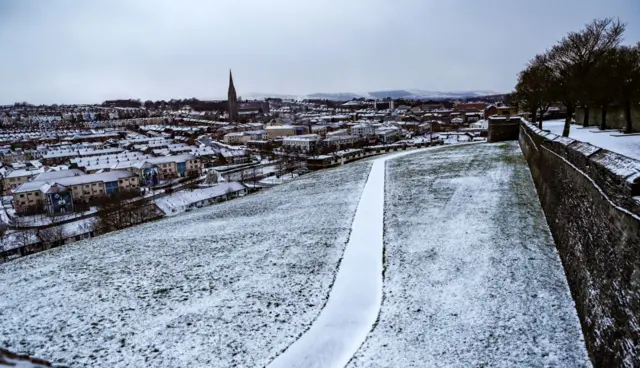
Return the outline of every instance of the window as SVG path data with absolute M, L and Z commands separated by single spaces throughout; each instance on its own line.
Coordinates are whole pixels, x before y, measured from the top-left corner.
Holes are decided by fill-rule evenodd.
M 86 188 L 89 188 L 90 186 L 91 185 L 87 184 L 83 186 Z
M 106 182 L 105 185 L 105 190 L 106 194 L 110 195 L 113 194 L 118 193 L 118 182 L 114 181 L 110 182 Z
M 39 197 L 40 196 L 40 192 L 35 192 L 35 196 Z
M 24 198 L 24 194 L 20 194 L 20 198 Z

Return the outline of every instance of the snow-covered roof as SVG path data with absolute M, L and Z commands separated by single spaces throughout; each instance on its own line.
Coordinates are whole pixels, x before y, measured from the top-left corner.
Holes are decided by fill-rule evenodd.
M 223 157 L 227 158 L 244 156 L 247 155 L 246 151 L 242 150 L 225 150 L 220 152 Z
M 315 141 L 321 139 L 320 135 L 314 134 L 308 134 L 304 135 L 301 135 L 285 137 L 282 139 L 286 142 L 287 141 Z
M 287 130 L 294 129 L 294 126 L 290 125 L 285 125 L 277 126 L 273 125 L 275 126 L 271 126 L 264 128 L 267 130 Z
M 30 176 L 40 172 L 42 171 L 37 171 L 22 169 L 17 169 L 19 170 L 14 170 L 8 173 L 5 177 L 8 178 Z
M 86 175 L 83 171 L 76 169 L 69 169 L 67 170 L 62 170 L 52 171 L 41 173 L 37 175 L 32 179 L 35 181 L 45 181 L 63 178 L 63 177 Z
M 20 186 L 13 191 L 14 194 L 40 190 L 42 189 L 44 185 L 52 185 L 55 183 L 65 186 L 75 185 L 79 185 L 97 182 L 112 182 L 121 179 L 135 176 L 133 173 L 122 170 L 116 170 L 116 171 L 68 177 L 47 181 L 33 181 L 25 183 Z

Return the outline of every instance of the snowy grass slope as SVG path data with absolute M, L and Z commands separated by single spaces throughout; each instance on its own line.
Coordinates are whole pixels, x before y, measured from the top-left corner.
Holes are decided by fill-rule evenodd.
M 361 162 L 315 174 L 310 174 L 290 183 L 251 196 L 192 212 L 188 215 L 163 220 L 58 248 L 0 266 L 0 345 L 14 351 L 25 352 L 72 366 L 112 367 L 185 366 L 227 367 L 232 366 L 264 366 L 300 336 L 318 315 L 325 302 L 348 237 L 351 224 L 371 163 Z
M 415 367 L 584 367 L 588 360 L 578 319 L 559 258 L 542 212 L 529 171 L 516 142 L 498 144 L 469 145 L 413 155 L 388 162 L 385 193 L 385 247 L 384 298 L 378 322 L 363 345 L 350 363 L 349 367 Z

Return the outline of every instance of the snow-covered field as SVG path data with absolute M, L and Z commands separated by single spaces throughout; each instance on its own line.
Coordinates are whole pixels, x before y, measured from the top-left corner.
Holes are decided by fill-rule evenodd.
M 571 125 L 569 137 L 574 139 L 589 143 L 608 150 L 619 153 L 628 157 L 636 159 L 640 159 L 640 135 L 625 135 L 615 130 L 600 131 L 597 127 L 582 128 L 582 126 L 576 125 Z M 543 129 L 558 135 L 562 135 L 564 120 L 551 120 L 543 122 Z
M 354 367 L 584 367 L 588 360 L 578 319 L 561 264 L 539 203 L 529 171 L 516 142 L 499 144 L 466 145 L 410 155 L 387 163 L 385 198 L 385 264 L 382 306 L 378 321 L 348 366 Z
M 0 346 L 73 366 L 138 367 L 223 367 L 292 366 L 349 367 L 539 367 L 584 367 L 588 360 L 573 301 L 526 164 L 516 142 L 496 144 L 471 144 L 394 153 L 307 175 L 264 192 L 178 216 L 50 250 L 0 266 Z
M 306 175 L 292 182 L 255 195 L 198 210 L 186 215 L 166 219 L 65 246 L 0 265 L 0 346 L 71 366 L 114 367 L 236 367 L 265 366 L 302 335 L 319 314 L 325 303 L 350 231 L 352 219 L 372 162 L 363 161 L 327 171 Z

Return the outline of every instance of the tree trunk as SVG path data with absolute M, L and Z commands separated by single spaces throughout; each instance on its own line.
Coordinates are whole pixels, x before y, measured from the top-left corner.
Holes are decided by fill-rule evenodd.
M 570 131 L 570 127 L 574 111 L 574 109 L 573 105 L 569 105 L 568 107 L 567 105 L 567 117 L 566 117 L 564 126 L 562 136 L 567 137 L 569 136 Z
M 536 122 L 537 113 L 536 115 L 536 109 L 533 109 L 531 112 L 531 121 L 534 125 Z
M 607 128 L 606 120 L 607 118 L 607 104 L 605 103 L 603 103 L 601 109 L 601 122 L 600 129 L 602 130 L 606 130 Z
M 630 100 L 625 100 L 624 105 L 625 114 L 626 126 L 625 133 L 632 133 L 633 131 L 631 115 L 631 104 Z
M 589 125 L 589 121 L 590 115 L 589 106 L 585 106 L 583 107 L 584 111 L 583 127 L 588 127 Z

